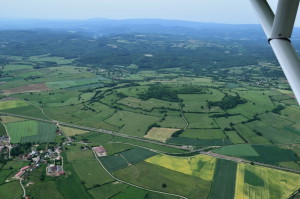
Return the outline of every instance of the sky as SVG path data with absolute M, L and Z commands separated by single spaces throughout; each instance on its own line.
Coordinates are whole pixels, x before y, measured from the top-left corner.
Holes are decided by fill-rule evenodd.
M 97 18 L 120 19 L 147 18 L 171 19 L 204 22 L 224 23 L 233 24 L 254 24 L 259 23 L 255 13 L 249 1 L 250 0 L 0 0 L 0 18 L 18 18 L 41 19 L 82 19 Z M 277 0 L 269 0 L 271 7 L 275 9 L 276 7 Z M 300 27 L 300 17 L 297 17 L 296 25 Z

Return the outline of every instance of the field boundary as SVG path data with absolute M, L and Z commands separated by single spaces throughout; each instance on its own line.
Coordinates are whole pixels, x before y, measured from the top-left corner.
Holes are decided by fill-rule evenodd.
M 114 176 L 105 168 L 101 162 L 97 157 L 97 156 L 96 152 L 92 149 L 93 152 L 95 157 L 101 166 L 111 177 L 117 181 L 137 188 L 140 189 L 152 192 L 168 195 L 173 196 L 184 199 L 188 199 L 189 198 L 180 195 L 164 192 L 157 191 L 155 190 L 149 189 L 135 185 L 125 181 L 119 179 Z

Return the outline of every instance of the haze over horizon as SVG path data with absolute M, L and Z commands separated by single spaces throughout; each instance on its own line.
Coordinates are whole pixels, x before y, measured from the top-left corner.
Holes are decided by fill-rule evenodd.
M 165 19 L 189 21 L 214 23 L 237 24 L 258 24 L 258 20 L 252 7 L 248 1 L 232 0 L 228 1 L 220 0 L 190 0 L 186 1 L 178 0 L 153 0 L 149 1 L 133 0 L 88 0 L 84 1 L 80 0 L 66 0 L 62 1 L 58 0 L 46 0 L 42 1 L 36 0 L 29 0 L 25 1 L 17 0 L 9 0 L 11 1 L 2 2 L 0 10 L 0 19 L 89 19 L 94 18 L 117 19 Z M 276 9 L 277 0 L 268 0 L 273 9 Z M 296 19 L 296 26 L 300 27 L 300 21 Z

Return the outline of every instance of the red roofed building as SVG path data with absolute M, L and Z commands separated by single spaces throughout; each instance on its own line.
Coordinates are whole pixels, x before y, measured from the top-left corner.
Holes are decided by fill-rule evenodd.
M 107 155 L 105 148 L 102 146 L 98 146 L 100 147 L 93 147 L 93 149 L 96 153 L 98 157 L 102 157 Z
M 23 171 L 19 171 L 15 176 L 17 178 L 21 177 L 25 172 L 26 171 L 21 170 Z
M 26 166 L 22 168 L 21 167 L 20 171 L 23 171 L 29 168 L 30 168 L 30 166 Z

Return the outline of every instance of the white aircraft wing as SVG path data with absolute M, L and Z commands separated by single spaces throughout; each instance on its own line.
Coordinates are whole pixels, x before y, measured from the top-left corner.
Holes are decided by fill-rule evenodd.
M 276 13 L 274 14 L 267 1 L 268 0 L 250 0 L 253 6 L 256 11 L 269 42 L 284 72 L 295 95 L 299 105 L 300 105 L 300 61 L 298 56 L 295 50 L 291 44 L 290 40 L 294 25 L 297 12 L 299 5 L 299 0 L 279 0 Z

